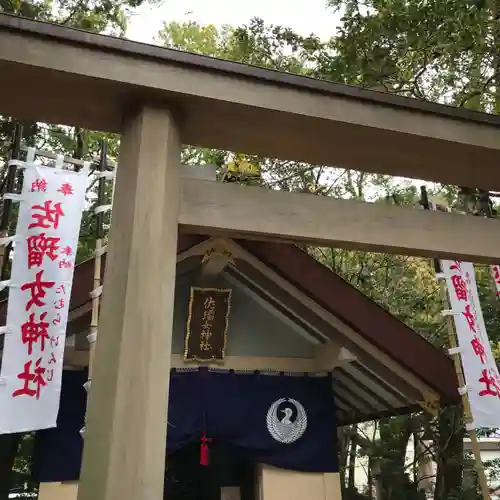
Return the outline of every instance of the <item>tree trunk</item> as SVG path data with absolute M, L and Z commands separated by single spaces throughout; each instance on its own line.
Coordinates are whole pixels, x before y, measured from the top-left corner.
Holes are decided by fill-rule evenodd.
M 0 500 L 8 500 L 13 476 L 13 467 L 22 434 L 4 434 L 0 436 Z
M 369 499 L 372 500 L 373 498 L 374 485 L 373 468 L 373 459 L 370 457 L 368 460 L 367 482 L 367 494 Z
M 424 443 L 422 437 L 422 432 L 414 432 L 414 450 L 416 466 L 416 478 L 415 482 L 418 489 L 423 490 L 427 493 L 432 491 L 432 486 L 434 479 L 433 469 L 432 454 L 429 449 L 428 443 Z
M 344 492 L 346 484 L 346 472 L 348 453 L 349 448 L 350 444 L 349 429 L 344 427 L 338 430 L 339 452 L 339 458 L 340 480 L 342 492 Z
M 463 416 L 463 409 L 461 405 L 451 407 L 447 407 L 440 412 L 438 425 L 439 429 L 439 436 L 436 444 L 437 466 L 437 474 L 434 498 L 436 500 L 459 498 L 462 486 L 463 458 L 463 441 L 464 437 Z
M 379 486 L 379 492 L 381 500 L 398 500 L 401 498 L 409 498 L 409 492 L 410 482 L 405 470 L 405 466 L 406 452 L 409 439 L 412 433 L 412 421 L 410 416 L 402 416 L 389 419 L 384 419 L 380 421 L 380 443 L 386 443 L 388 452 L 382 458 L 380 467 Z
M 352 426 L 351 443 L 349 454 L 349 461 L 348 482 L 348 489 L 355 489 L 355 471 L 357 448 L 357 425 Z

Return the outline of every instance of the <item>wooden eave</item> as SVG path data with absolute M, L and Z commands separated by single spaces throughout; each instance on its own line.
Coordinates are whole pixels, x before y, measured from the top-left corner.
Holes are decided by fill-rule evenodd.
M 206 57 L 1 14 L 0 19 L 0 113 L 19 118 L 73 125 L 119 133 L 124 119 L 136 105 L 169 106 L 178 115 L 183 143 L 279 158 L 438 181 L 452 184 L 500 190 L 498 159 L 500 147 L 500 117 L 430 103 Z
M 237 258 L 232 273 L 246 285 L 245 278 L 256 282 L 273 297 L 271 305 L 278 307 L 282 302 L 307 324 L 322 332 L 335 331 L 335 337 L 358 357 L 354 361 L 341 365 L 334 370 L 334 392 L 337 403 L 339 423 L 346 424 L 406 412 L 418 408 L 417 402 L 422 395 L 405 380 L 405 373 L 410 373 L 438 395 L 442 404 L 459 403 L 454 370 L 450 358 L 341 278 L 294 245 L 244 240 L 236 240 L 236 244 L 325 310 L 327 314 L 333 315 L 373 346 L 386 354 L 406 371 L 402 374 L 396 374 L 371 356 L 368 350 L 361 349 L 347 337 L 338 337 L 341 333 L 328 324 L 304 303 L 292 297 L 243 258 Z M 93 259 L 76 266 L 71 298 L 68 333 L 80 333 L 90 326 L 91 306 L 90 292 L 93 286 Z M 182 254 L 208 240 L 202 236 L 179 234 L 178 254 Z M 178 273 L 188 271 L 200 263 L 194 256 L 180 261 L 178 265 Z M 5 322 L 7 302 L 0 302 L 0 321 Z M 106 255 L 103 255 L 103 266 L 104 271 Z

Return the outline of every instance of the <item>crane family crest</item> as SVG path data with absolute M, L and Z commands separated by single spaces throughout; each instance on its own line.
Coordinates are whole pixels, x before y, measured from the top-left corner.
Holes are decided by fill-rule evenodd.
M 288 398 L 280 398 L 271 405 L 267 414 L 267 428 L 272 437 L 278 442 L 286 444 L 290 444 L 298 440 L 304 433 L 307 427 L 307 414 L 302 404 L 294 399 Z M 295 409 L 296 416 L 292 422 L 291 418 L 294 412 L 290 405 Z M 279 418 L 278 413 L 284 413 L 284 417 Z M 284 406 L 280 408 L 284 403 L 288 403 L 288 406 Z

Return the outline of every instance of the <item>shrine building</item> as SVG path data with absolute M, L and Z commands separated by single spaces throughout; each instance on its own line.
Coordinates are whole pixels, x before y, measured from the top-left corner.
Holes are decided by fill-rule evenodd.
M 459 402 L 453 365 L 446 355 L 297 246 L 286 244 L 179 234 L 178 247 L 168 424 L 164 499 L 175 500 L 183 498 L 206 500 L 281 500 L 285 492 L 288 499 L 340 500 L 338 428 L 346 425 L 422 409 L 435 412 L 439 405 Z M 92 259 L 76 266 L 71 302 L 58 428 L 37 432 L 34 460 L 34 477 L 41 481 L 39 500 L 76 500 L 84 439 L 80 432 L 84 425 L 89 344 L 87 340 L 91 319 L 94 264 Z M 0 313 L 5 315 L 5 302 Z

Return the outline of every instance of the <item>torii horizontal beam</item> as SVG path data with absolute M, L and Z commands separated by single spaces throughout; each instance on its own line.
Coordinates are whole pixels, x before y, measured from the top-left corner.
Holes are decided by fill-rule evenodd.
M 500 149 L 500 117 L 473 112 L 312 79 L 152 46 L 0 14 L 0 113 L 16 117 L 73 125 L 120 133 L 124 117 L 137 105 L 165 105 L 176 112 L 182 143 L 317 164 L 322 164 L 500 191 L 498 164 Z
M 343 200 L 311 195 L 276 191 L 184 177 L 181 181 L 181 202 L 179 216 L 180 227 L 186 231 L 214 235 L 221 234 L 248 238 L 281 240 L 286 242 L 301 241 L 319 245 L 407 255 L 428 256 L 487 263 L 500 262 L 500 220 L 399 207 L 382 203 L 368 203 L 352 200 Z

